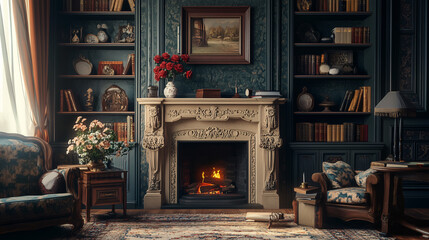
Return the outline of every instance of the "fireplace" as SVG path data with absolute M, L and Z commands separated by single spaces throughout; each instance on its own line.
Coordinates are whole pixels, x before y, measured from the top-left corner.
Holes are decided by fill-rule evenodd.
M 191 141 L 183 141 L 178 143 L 178 190 L 179 204 L 184 206 L 189 205 L 203 207 L 213 207 L 220 206 L 239 207 L 240 205 L 247 204 L 248 188 L 248 147 L 247 142 L 233 141 L 235 142 L 217 142 L 209 141 L 205 142 Z
M 144 197 L 144 209 L 158 209 L 163 207 L 174 206 L 179 207 L 188 204 L 197 207 L 214 207 L 223 201 L 223 206 L 237 207 L 241 204 L 246 204 L 251 206 L 258 205 L 266 208 L 275 209 L 279 207 L 278 184 L 278 150 L 282 144 L 280 136 L 278 113 L 279 109 L 279 104 L 283 104 L 286 100 L 277 98 L 249 99 L 173 98 L 138 98 L 138 103 L 145 106 L 141 110 L 144 131 L 141 143 L 144 150 L 143 156 L 149 165 L 148 174 L 148 183 L 149 187 Z

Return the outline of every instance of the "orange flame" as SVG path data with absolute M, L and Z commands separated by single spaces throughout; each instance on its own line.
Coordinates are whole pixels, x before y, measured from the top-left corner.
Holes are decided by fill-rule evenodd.
M 217 172 L 213 166 L 213 169 L 212 178 L 215 178 L 220 179 L 221 178 L 220 171 L 221 170 L 217 170 Z

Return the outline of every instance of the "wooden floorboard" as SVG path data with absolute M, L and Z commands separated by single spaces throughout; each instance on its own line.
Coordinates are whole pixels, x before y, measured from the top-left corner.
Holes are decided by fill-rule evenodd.
M 207 214 L 237 214 L 251 212 L 269 212 L 278 211 L 282 212 L 286 214 L 293 214 L 293 209 L 278 209 L 274 210 L 262 209 L 154 209 L 150 210 L 140 209 L 128 209 L 127 214 L 131 216 L 137 216 L 145 214 Z M 397 240 L 418 240 L 427 239 L 416 233 L 412 231 L 405 228 L 401 228 L 397 233 L 393 235 Z M 112 210 L 106 209 L 91 209 L 91 214 L 106 214 Z M 117 209 L 115 213 L 122 214 L 122 209 Z

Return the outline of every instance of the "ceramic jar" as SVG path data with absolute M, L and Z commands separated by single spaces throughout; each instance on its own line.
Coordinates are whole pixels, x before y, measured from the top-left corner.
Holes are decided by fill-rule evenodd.
M 168 83 L 167 83 L 165 88 L 164 89 L 164 96 L 167 98 L 175 98 L 177 93 L 177 89 L 174 85 L 173 81 L 168 81 Z

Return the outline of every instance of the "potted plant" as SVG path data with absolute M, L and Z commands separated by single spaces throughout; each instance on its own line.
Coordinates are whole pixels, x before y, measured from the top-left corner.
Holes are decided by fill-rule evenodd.
M 86 118 L 79 116 L 76 121 L 72 129 L 76 132 L 77 136 L 69 140 L 68 143 L 67 154 L 74 152 L 78 155 L 80 164 L 87 164 L 89 169 L 92 171 L 101 171 L 105 169 L 105 165 L 110 166 L 113 155 L 120 156 L 129 152 L 129 144 L 126 142 L 119 142 L 115 141 L 115 134 L 113 130 L 108 128 L 101 122 L 97 120 L 93 120 L 89 125 L 85 125 Z
M 177 55 L 173 55 L 170 57 L 169 53 L 164 53 L 161 55 L 155 55 L 154 60 L 156 65 L 153 70 L 155 75 L 155 80 L 159 81 L 162 79 L 167 79 L 167 84 L 164 90 L 165 97 L 169 98 L 173 98 L 177 95 L 177 90 L 174 84 L 174 80 L 176 76 L 182 76 L 186 78 L 186 79 L 190 79 L 192 75 L 192 69 L 187 70 L 184 68 L 188 68 L 186 63 L 189 61 L 189 56 L 186 54 L 182 54 L 181 56 Z

